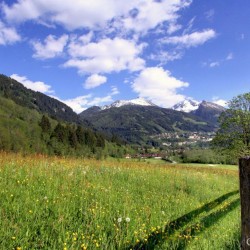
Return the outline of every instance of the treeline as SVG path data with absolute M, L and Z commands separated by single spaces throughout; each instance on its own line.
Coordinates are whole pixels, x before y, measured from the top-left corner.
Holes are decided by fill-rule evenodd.
M 42 140 L 46 145 L 46 153 L 51 155 L 61 155 L 59 156 L 71 155 L 85 157 L 93 157 L 97 159 L 105 158 L 109 156 L 114 157 L 122 157 L 130 151 L 127 146 L 123 145 L 121 141 L 118 137 L 114 136 L 109 140 L 102 134 L 75 124 L 64 124 L 59 122 L 53 127 L 50 120 L 47 116 L 43 115 L 39 124 L 41 128 L 41 136 Z
M 232 155 L 219 152 L 218 152 L 214 149 L 193 149 L 191 150 L 187 150 L 183 152 L 179 155 L 180 159 L 177 159 L 180 161 L 184 163 L 192 163 L 211 164 L 237 164 L 237 159 L 235 159 Z

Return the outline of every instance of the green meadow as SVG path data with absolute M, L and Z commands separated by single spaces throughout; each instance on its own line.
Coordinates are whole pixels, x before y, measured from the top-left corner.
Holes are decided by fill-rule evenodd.
M 0 160 L 0 249 L 56 249 L 92 249 L 121 250 L 139 249 L 239 249 L 240 225 L 240 209 L 238 172 L 237 167 L 186 165 L 170 164 L 116 160 L 96 161 L 98 160 L 48 157 L 39 155 L 31 156 L 24 156 L 17 154 L 10 154 L 1 152 Z

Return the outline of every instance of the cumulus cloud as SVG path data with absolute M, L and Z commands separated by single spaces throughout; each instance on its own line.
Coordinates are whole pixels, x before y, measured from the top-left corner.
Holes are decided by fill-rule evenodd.
M 132 88 L 135 92 L 139 94 L 140 97 L 144 97 L 150 100 L 156 104 L 165 107 L 170 107 L 179 102 L 185 99 L 185 96 L 177 93 L 177 90 L 184 87 L 188 87 L 190 85 L 186 82 L 184 82 L 173 77 L 170 72 L 160 67 L 152 67 L 150 68 L 146 68 L 140 72 L 138 76 L 132 84 Z
M 220 66 L 220 62 L 216 61 L 215 62 L 211 62 L 209 65 L 209 67 L 213 68 L 216 67 Z
M 0 45 L 3 45 L 12 44 L 21 40 L 21 38 L 20 36 L 15 29 L 11 27 L 7 27 L 4 23 L 0 21 Z
M 35 58 L 42 59 L 46 59 L 53 58 L 62 54 L 66 45 L 68 41 L 68 35 L 62 35 L 61 37 L 57 38 L 55 36 L 51 35 L 47 36 L 47 37 L 43 43 L 42 43 L 39 41 L 34 41 L 31 43 L 35 52 L 33 56 Z
M 60 100 L 73 109 L 76 113 L 80 113 L 81 112 L 85 109 L 88 104 L 89 100 L 92 96 L 91 94 L 87 94 L 89 95 L 80 96 L 75 98 L 64 100 Z
M 111 94 L 101 97 L 93 97 L 92 93 L 87 95 L 81 96 L 72 99 L 64 100 L 60 100 L 70 107 L 77 113 L 79 113 L 88 108 L 92 106 L 101 106 L 108 103 L 113 101 L 112 96 Z
M 34 82 L 30 80 L 25 76 L 21 76 L 17 74 L 12 74 L 10 77 L 23 84 L 25 87 L 30 89 L 36 91 L 43 93 L 49 94 L 54 92 L 51 88 L 51 86 L 46 84 L 45 83 L 40 81 L 36 81 Z
M 119 38 L 109 39 L 111 38 L 107 38 L 99 41 L 100 42 L 84 44 L 80 41 L 74 41 L 69 44 L 69 54 L 72 58 L 65 63 L 63 67 L 74 67 L 78 69 L 79 73 L 93 73 L 91 74 L 105 73 L 118 72 L 124 70 L 136 71 L 140 70 L 144 67 L 145 61 L 138 56 L 142 51 L 144 45 L 136 45 L 134 41 L 127 40 Z
M 101 106 L 109 103 L 114 101 L 112 97 L 120 93 L 117 87 L 115 86 L 111 86 L 111 91 L 104 96 L 94 96 L 92 93 L 74 98 L 65 100 L 57 99 L 63 102 L 70 107 L 77 113 L 79 113 L 88 108 L 92 106 Z
M 228 106 L 228 101 L 221 99 L 217 97 L 213 97 L 213 98 L 212 102 L 221 106 L 226 107 Z
M 98 0 L 86 1 L 76 0 L 73 5 L 71 0 L 66 0 L 62 1 L 56 0 L 19 0 L 15 3 L 9 6 L 3 3 L 3 11 L 7 20 L 14 22 L 24 22 L 30 20 L 34 20 L 41 23 L 59 24 L 70 30 L 81 28 L 100 29 L 108 24 L 115 23 L 115 27 L 120 24 L 128 30 L 133 30 L 143 32 L 156 27 L 158 25 L 166 21 L 174 22 L 178 17 L 178 11 L 190 5 L 193 0 L 164 0 L 160 1 L 150 0 L 133 0 L 129 1 L 119 0 Z
M 191 47 L 195 47 L 203 44 L 209 40 L 216 37 L 216 33 L 215 31 L 211 29 L 209 29 L 202 31 L 198 32 L 194 32 L 190 34 L 185 34 L 181 36 L 175 36 L 166 38 L 161 42 L 168 44 L 180 45 L 188 48 Z
M 130 30 L 134 30 L 138 32 L 144 32 L 151 29 L 155 28 L 159 24 L 166 22 L 170 22 L 171 24 L 169 28 L 168 32 L 172 33 L 173 32 L 180 28 L 176 23 L 178 16 L 177 12 L 181 9 L 186 7 L 190 5 L 191 1 L 187 0 L 181 1 L 182 0 L 166 1 L 168 0 L 162 1 L 148 0 L 146 1 L 140 1 L 140 2 L 134 12 L 123 20 L 122 20 L 124 27 Z
M 96 74 L 92 74 L 94 75 L 89 76 L 85 82 L 84 87 L 86 88 L 84 89 L 89 89 L 97 87 L 105 83 L 106 83 L 107 79 L 105 76 L 103 76 Z

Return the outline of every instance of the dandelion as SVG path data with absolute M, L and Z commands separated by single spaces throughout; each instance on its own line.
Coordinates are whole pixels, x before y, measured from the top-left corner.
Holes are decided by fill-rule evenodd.
M 125 219 L 128 224 L 130 222 L 130 218 L 129 217 L 125 217 L 127 218 Z
M 120 217 L 117 219 L 118 223 L 121 223 L 122 222 L 122 218 Z

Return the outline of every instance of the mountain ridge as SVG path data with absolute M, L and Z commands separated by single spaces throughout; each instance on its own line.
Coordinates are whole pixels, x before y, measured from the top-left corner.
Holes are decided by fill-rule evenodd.
M 119 107 L 117 108 L 124 106 L 130 105 L 134 106 L 132 105 L 145 106 L 157 106 L 157 105 L 148 100 L 147 100 L 143 98 L 139 97 L 135 99 L 125 100 L 117 100 L 114 102 L 108 105 L 103 105 L 105 106 L 100 107 L 102 111 L 103 110 L 108 109 L 114 107 Z

